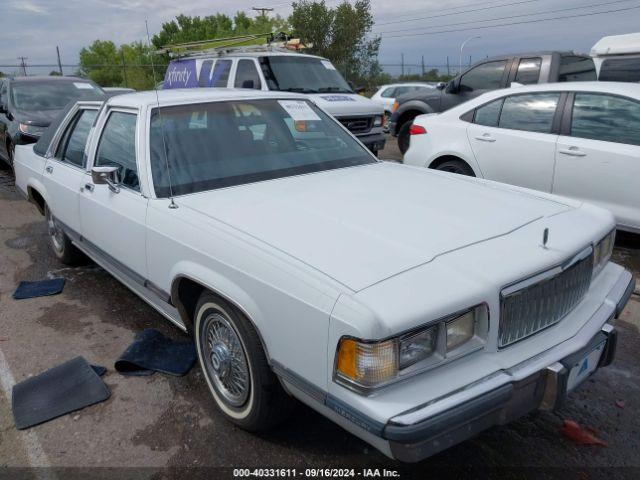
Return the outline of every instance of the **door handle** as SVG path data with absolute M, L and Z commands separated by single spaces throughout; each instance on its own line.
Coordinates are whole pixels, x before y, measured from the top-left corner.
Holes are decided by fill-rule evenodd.
M 94 184 L 88 183 L 87 182 L 84 186 L 84 190 L 85 189 L 90 192 L 93 192 L 95 187 Z
M 576 147 L 571 147 L 567 149 L 559 149 L 558 152 L 565 155 L 577 157 L 583 157 L 587 154 L 581 151 Z
M 53 167 L 49 165 L 50 166 L 46 166 L 45 171 L 46 169 L 46 172 L 50 174 L 53 173 Z
M 488 142 L 494 142 L 497 140 L 490 135 L 491 134 L 486 133 L 481 136 L 477 136 L 475 137 L 477 141 L 478 140 Z

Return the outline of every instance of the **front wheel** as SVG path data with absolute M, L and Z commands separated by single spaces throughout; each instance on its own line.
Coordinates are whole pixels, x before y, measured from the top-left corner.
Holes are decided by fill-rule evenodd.
M 47 205 L 45 205 L 45 216 L 47 224 L 50 242 L 54 253 L 59 260 L 66 265 L 73 266 L 81 264 L 86 258 L 73 244 L 69 238 L 64 232 L 56 219 Z
M 197 303 L 194 325 L 195 338 L 199 362 L 216 405 L 227 419 L 246 430 L 253 431 L 263 431 L 279 423 L 288 411 L 291 399 L 283 389 L 274 373 L 270 369 L 260 340 L 255 330 L 248 320 L 224 301 L 211 293 L 204 292 Z

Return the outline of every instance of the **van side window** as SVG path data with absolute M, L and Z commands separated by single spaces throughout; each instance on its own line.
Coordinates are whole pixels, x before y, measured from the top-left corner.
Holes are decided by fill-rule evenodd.
M 244 88 L 260 90 L 261 88 L 261 81 L 255 64 L 253 60 L 245 59 L 241 59 L 238 62 L 236 73 L 235 82 L 235 88 Z
M 213 64 L 213 60 L 206 60 L 202 62 L 202 63 L 198 80 L 198 87 L 208 87 L 210 80 L 211 68 Z
M 635 57 L 615 58 L 605 59 L 602 64 L 601 63 L 599 81 L 605 81 L 636 82 L 640 82 L 640 56 Z
M 217 61 L 214 68 L 211 80 L 210 85 L 214 87 L 227 87 L 232 61 L 227 59 L 223 59 Z

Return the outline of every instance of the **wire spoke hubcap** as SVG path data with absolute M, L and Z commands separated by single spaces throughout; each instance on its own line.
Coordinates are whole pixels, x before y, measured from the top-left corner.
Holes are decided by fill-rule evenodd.
M 238 335 L 227 319 L 219 313 L 213 313 L 206 318 L 203 331 L 205 364 L 216 389 L 231 406 L 240 407 L 246 402 L 250 390 L 249 369 L 245 353 Z

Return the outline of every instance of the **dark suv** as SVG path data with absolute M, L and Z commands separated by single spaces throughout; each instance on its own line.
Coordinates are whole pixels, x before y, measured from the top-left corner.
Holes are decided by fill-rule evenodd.
M 105 93 L 98 85 L 87 79 L 71 77 L 40 76 L 42 77 L 26 77 L 0 78 L 0 158 L 12 166 L 15 145 L 22 144 L 35 143 L 51 122 L 64 108 L 69 102 L 84 99 L 99 99 L 105 97 Z
M 397 137 L 400 150 L 404 154 L 409 146 L 409 129 L 415 117 L 422 114 L 442 112 L 479 95 L 485 92 L 511 86 L 512 81 L 523 84 L 597 80 L 596 68 L 592 58 L 586 55 L 577 54 L 573 52 L 535 52 L 533 53 L 505 55 L 486 59 L 475 64 L 447 83 L 440 83 L 436 90 L 420 90 L 399 97 L 394 105 L 389 127 L 390 133 Z

